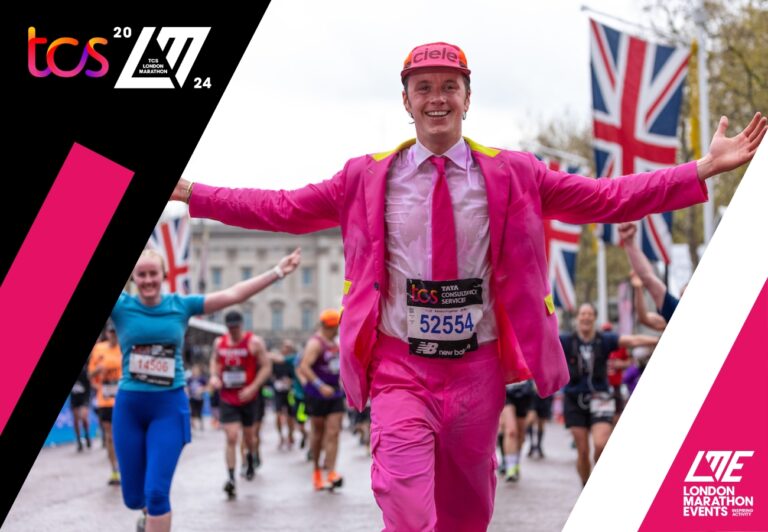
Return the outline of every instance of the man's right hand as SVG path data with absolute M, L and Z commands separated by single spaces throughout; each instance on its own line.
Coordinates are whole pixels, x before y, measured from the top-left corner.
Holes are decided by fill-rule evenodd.
M 182 177 L 176 185 L 169 200 L 183 201 L 182 202 L 188 203 L 190 190 L 189 191 L 190 182 Z
M 214 375 L 215 376 L 211 376 L 209 383 L 212 389 L 217 390 L 221 389 L 222 385 L 221 381 L 219 377 Z
M 326 398 L 330 398 L 334 395 L 335 391 L 334 388 L 326 384 L 324 384 L 319 388 L 319 392 Z

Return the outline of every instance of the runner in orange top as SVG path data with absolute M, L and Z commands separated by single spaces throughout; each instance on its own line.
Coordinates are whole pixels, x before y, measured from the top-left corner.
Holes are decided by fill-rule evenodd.
M 106 324 L 105 333 L 107 340 L 96 344 L 91 354 L 88 370 L 88 374 L 97 393 L 97 403 L 98 413 L 102 428 L 105 445 L 112 468 L 112 472 L 108 484 L 113 485 L 120 485 L 120 477 L 112 437 L 112 412 L 119 381 L 122 375 L 122 354 L 117 338 L 114 325 L 111 321 Z

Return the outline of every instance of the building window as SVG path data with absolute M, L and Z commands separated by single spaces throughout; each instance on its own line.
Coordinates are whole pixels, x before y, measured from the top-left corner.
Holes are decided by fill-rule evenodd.
M 312 330 L 313 322 L 313 313 L 310 308 L 304 307 L 306 308 L 302 308 L 302 330 L 306 332 Z
M 339 272 L 339 264 L 337 263 L 332 263 L 330 266 L 330 272 L 335 274 Z
M 217 290 L 222 288 L 222 267 L 213 267 L 211 269 L 212 287 Z
M 284 328 L 284 309 L 282 304 L 277 305 L 273 305 L 271 311 L 271 316 L 272 328 L 271 326 L 273 332 L 281 332 Z
M 243 280 L 247 280 L 253 277 L 253 271 L 252 267 L 242 267 L 241 270 L 241 279 Z
M 302 268 L 302 282 L 303 286 L 311 286 L 312 282 L 313 273 L 313 269 L 311 268 Z
M 244 322 L 244 330 L 249 331 L 253 330 L 253 314 L 251 310 L 247 310 L 243 312 Z
M 308 332 L 312 331 L 317 321 L 317 305 L 311 301 L 306 301 L 301 304 L 301 331 Z

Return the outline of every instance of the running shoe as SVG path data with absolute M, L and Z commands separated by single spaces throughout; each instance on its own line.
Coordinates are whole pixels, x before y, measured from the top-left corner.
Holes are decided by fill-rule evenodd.
M 519 465 L 517 464 L 507 468 L 505 474 L 505 481 L 510 482 L 518 482 L 520 473 Z
M 253 456 L 254 468 L 259 468 L 262 464 L 259 451 L 256 451 Z
M 245 477 L 246 480 L 251 481 L 255 476 L 255 470 L 253 466 L 248 466 L 246 470 Z
M 327 476 L 327 482 L 331 488 L 338 488 L 342 487 L 343 483 L 343 477 L 339 475 L 336 471 L 330 471 Z
M 110 476 L 108 483 L 108 485 L 114 486 L 119 485 L 120 485 L 121 481 L 119 472 L 117 471 L 113 471 Z
M 313 483 L 314 489 L 318 491 L 331 487 L 323 481 L 322 474 L 322 470 L 316 468 L 313 475 Z
M 136 530 L 138 532 L 145 532 L 146 526 L 146 518 L 147 520 L 146 514 L 142 514 L 137 521 Z
M 236 496 L 236 488 L 235 483 L 231 480 L 227 480 L 227 481 L 224 486 L 223 490 L 226 492 L 229 499 L 234 499 Z

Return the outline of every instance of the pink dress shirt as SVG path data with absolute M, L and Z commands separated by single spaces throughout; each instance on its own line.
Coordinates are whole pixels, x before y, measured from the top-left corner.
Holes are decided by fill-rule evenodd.
M 387 251 L 386 266 L 389 278 L 388 289 L 382 300 L 382 313 L 378 328 L 381 333 L 406 341 L 407 337 L 406 308 L 406 279 L 411 278 L 430 280 L 432 271 L 431 220 L 432 191 L 437 175 L 436 168 L 426 160 L 433 154 L 418 142 L 398 154 L 392 163 L 387 178 L 385 204 L 386 240 Z M 475 325 L 479 344 L 494 340 L 498 337 L 493 308 L 493 297 L 489 289 L 490 270 L 488 201 L 484 179 L 477 164 L 473 161 L 469 147 L 463 138 L 443 155 L 447 158 L 446 175 L 453 205 L 456 226 L 459 278 L 481 278 L 483 282 L 483 318 Z

